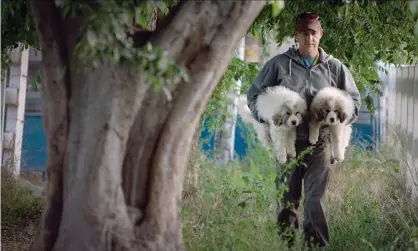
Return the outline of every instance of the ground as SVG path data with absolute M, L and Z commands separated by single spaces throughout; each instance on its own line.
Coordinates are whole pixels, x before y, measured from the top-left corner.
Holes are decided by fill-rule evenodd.
M 28 250 L 35 237 L 37 233 L 38 227 L 38 220 L 33 220 L 35 221 L 28 222 L 12 228 L 2 228 L 2 239 L 1 244 L 2 250 L 9 251 L 19 251 Z
M 2 250 L 9 251 L 16 251 L 27 250 L 34 239 L 38 229 L 39 219 L 43 205 L 42 194 L 42 187 L 38 186 L 42 184 L 40 180 L 41 175 L 37 173 L 30 173 L 23 171 L 20 180 L 15 180 L 9 173 L 2 169 L 1 178 L 1 188 L 2 192 L 1 201 L 1 236 L 2 234 L 1 242 Z

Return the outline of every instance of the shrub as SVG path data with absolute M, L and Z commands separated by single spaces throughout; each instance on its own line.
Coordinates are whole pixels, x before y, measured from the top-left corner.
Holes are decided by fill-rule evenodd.
M 19 185 L 19 181 L 12 176 L 6 169 L 2 169 L 1 174 L 1 212 L 2 228 L 6 229 L 15 227 L 19 225 L 25 225 L 29 221 L 39 220 L 43 207 L 43 202 L 42 198 L 33 195 L 31 191 Z
M 182 214 L 184 239 L 188 250 L 287 250 L 277 237 L 275 212 L 277 192 L 275 188 L 274 179 L 276 175 L 275 163 L 268 153 L 256 144 L 252 144 L 246 159 L 235 161 L 226 167 L 217 167 L 201 153 L 194 153 L 186 171 Z M 326 198 L 327 212 L 330 227 L 331 245 L 327 250 L 405 250 L 418 248 L 418 206 L 407 199 L 402 180 L 402 174 L 399 169 L 399 164 L 389 155 L 390 151 L 375 153 L 354 148 L 349 151 L 346 161 L 333 169 Z M 294 250 L 302 250 L 302 236 L 299 237 Z M 298 213 L 303 216 L 303 206 Z

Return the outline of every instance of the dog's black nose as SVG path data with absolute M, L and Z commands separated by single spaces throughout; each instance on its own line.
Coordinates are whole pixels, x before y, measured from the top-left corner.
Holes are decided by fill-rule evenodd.
M 292 125 L 296 125 L 296 121 L 294 120 L 292 121 L 291 122 Z
M 336 120 L 334 118 L 330 118 L 330 122 L 334 123 L 333 122 Z

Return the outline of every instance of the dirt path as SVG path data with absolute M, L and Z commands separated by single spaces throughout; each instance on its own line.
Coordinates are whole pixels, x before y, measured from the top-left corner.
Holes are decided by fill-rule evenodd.
M 38 231 L 40 217 L 43 205 L 42 195 L 44 188 L 44 184 L 42 181 L 42 172 L 30 172 L 22 170 L 19 179 L 15 180 L 10 174 L 4 170 L 1 171 L 1 188 L 2 196 L 1 200 L 2 204 L 1 209 L 1 215 L 2 219 L 1 228 L 1 251 L 21 251 L 28 250 Z
M 1 243 L 1 251 L 21 251 L 28 250 L 36 235 L 38 230 L 38 222 L 28 222 L 27 224 L 19 226 L 15 226 L 12 228 L 6 228 L 2 227 L 1 234 L 2 234 Z

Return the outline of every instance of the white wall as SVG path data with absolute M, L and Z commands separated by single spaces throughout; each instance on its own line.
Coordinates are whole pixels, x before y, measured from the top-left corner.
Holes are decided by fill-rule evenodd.
M 2 164 L 10 168 L 14 175 L 18 176 L 20 172 L 21 156 L 23 132 L 26 95 L 29 58 L 29 48 L 20 52 L 20 48 L 15 48 L 11 54 L 12 64 L 10 67 L 10 76 L 7 82 L 7 86 L 5 90 L 5 118 L 3 118 L 6 122 L 2 139 L 1 151 L 3 155 Z
M 284 40 L 280 45 L 276 43 L 273 43 L 269 45 L 270 57 L 268 58 L 271 58 L 277 55 L 285 52 L 291 47 L 295 45 L 294 38 L 292 37 L 288 37 L 284 39 Z

